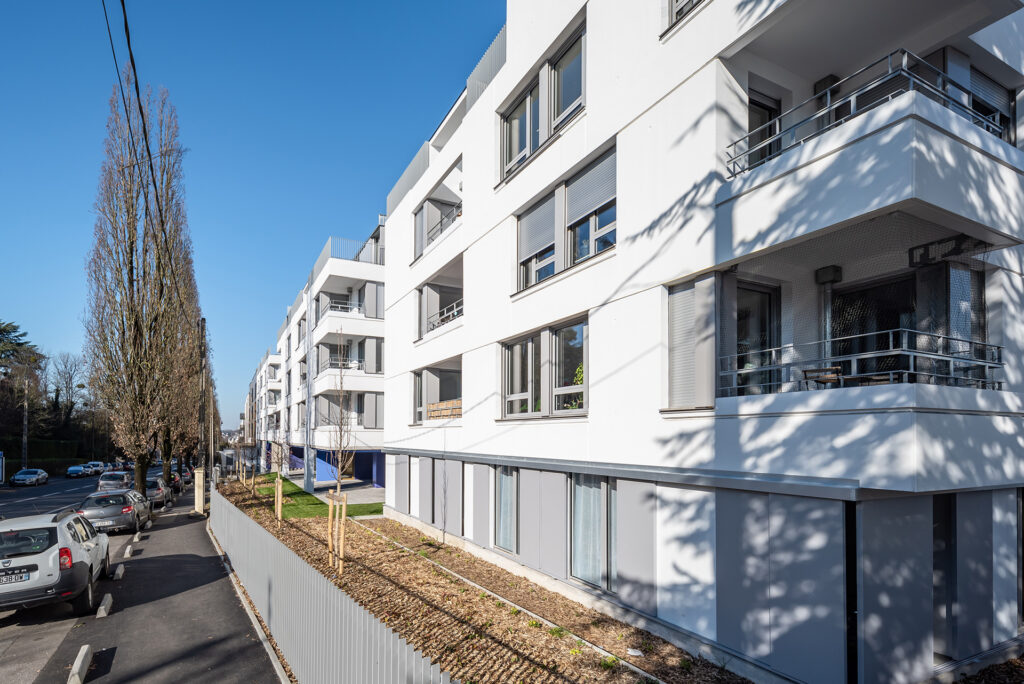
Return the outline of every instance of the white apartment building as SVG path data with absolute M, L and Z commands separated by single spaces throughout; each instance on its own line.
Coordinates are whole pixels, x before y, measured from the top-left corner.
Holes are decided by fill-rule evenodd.
M 376 470 L 383 477 L 384 307 L 384 233 L 382 224 L 363 242 L 334 237 L 328 239 L 302 289 L 297 295 L 277 333 L 275 348 L 263 356 L 251 386 L 257 437 L 268 469 L 276 449 L 283 453 L 290 469 L 303 469 L 307 490 L 316 481 L 335 479 L 330 453 L 342 450 L 355 453 L 357 475 L 370 479 Z M 339 431 L 337 427 L 343 419 L 346 429 Z
M 910 682 L 956 672 L 972 657 L 1005 658 L 1022 633 L 1021 489 L 1024 485 L 1024 151 L 1024 41 L 1024 13 L 1018 0 L 927 0 L 840 2 L 825 0 L 512 0 L 504 26 L 456 101 L 387 197 L 386 406 L 387 515 L 429 530 L 441 529 L 474 553 L 657 631 L 761 680 Z

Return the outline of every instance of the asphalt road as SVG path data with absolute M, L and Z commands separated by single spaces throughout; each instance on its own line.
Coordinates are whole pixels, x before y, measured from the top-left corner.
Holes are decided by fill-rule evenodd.
M 191 487 L 181 495 L 176 506 L 157 511 L 154 523 L 136 543 L 130 534 L 109 535 L 112 569 L 123 563 L 126 573 L 121 581 L 103 580 L 98 592 L 113 595 L 111 616 L 75 618 L 68 604 L 56 604 L 28 610 L 0 612 L 0 682 L 64 682 L 81 645 L 89 643 L 96 654 L 87 681 L 120 682 L 153 682 L 210 681 L 255 684 L 277 682 L 273 666 L 240 602 L 221 561 L 207 535 L 204 519 L 190 519 L 193 501 Z M 6 516 L 58 509 L 76 503 L 95 486 L 96 477 L 80 480 L 52 480 L 49 484 L 0 494 L 0 510 Z M 126 545 L 132 544 L 131 558 L 123 557 Z

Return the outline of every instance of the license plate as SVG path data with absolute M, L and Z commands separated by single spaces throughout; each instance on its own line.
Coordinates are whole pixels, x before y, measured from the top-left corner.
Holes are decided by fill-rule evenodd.
M 103 520 L 99 520 L 101 521 L 96 521 L 92 523 L 95 527 L 102 527 L 111 525 L 112 523 L 111 521 Z
M 23 574 L 9 575 L 0 577 L 0 584 L 12 583 L 26 581 L 30 578 L 28 573 L 21 573 Z

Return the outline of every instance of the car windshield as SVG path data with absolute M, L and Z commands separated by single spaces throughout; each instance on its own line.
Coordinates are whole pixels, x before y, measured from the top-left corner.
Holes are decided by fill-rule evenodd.
M 51 527 L 44 528 L 32 528 L 21 530 L 11 530 L 0 533 L 0 558 L 7 559 L 41 553 L 56 544 L 56 529 Z
M 24 469 L 15 474 L 18 475 L 32 476 L 36 474 L 36 471 L 32 469 Z
M 154 489 L 159 487 L 159 483 L 155 480 L 148 480 L 147 479 L 146 484 L 147 489 Z
M 102 481 L 119 481 L 124 479 L 125 475 L 121 473 L 107 473 L 102 475 L 100 479 Z

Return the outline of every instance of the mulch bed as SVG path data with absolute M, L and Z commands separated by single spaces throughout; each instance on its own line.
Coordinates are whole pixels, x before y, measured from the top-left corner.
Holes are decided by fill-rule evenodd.
M 1017 658 L 1000 664 L 988 666 L 973 676 L 965 677 L 957 680 L 958 684 L 1016 684 L 1024 681 L 1024 659 Z
M 418 557 L 426 557 L 621 658 L 667 682 L 743 682 L 747 681 L 704 659 L 696 658 L 655 636 L 615 620 L 449 546 L 443 546 L 407 526 L 382 518 L 363 522 L 398 543 L 394 543 L 350 520 L 346 526 L 346 561 L 341 579 L 328 561 L 325 518 L 297 518 L 283 521 L 279 528 L 272 509 L 273 496 L 253 496 L 238 483 L 228 483 L 221 493 L 374 615 L 461 682 L 637 682 L 646 680 L 620 663 L 606 660 L 602 655 L 557 628 L 552 628 Z M 638 659 L 627 655 L 627 648 L 638 648 L 645 653 Z M 415 554 L 400 548 L 398 544 L 414 550 Z

